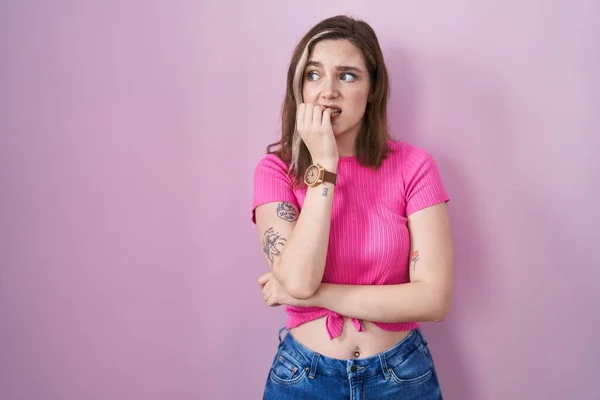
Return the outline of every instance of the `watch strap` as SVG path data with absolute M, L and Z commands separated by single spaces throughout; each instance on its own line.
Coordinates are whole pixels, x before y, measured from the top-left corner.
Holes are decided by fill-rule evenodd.
M 337 181 L 337 174 L 326 170 L 324 170 L 323 181 L 326 182 L 331 183 L 334 185 L 336 185 Z

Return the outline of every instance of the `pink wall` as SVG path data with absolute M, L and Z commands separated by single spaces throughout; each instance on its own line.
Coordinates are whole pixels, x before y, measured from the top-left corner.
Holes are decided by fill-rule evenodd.
M 391 123 L 395 136 L 425 147 L 436 156 L 450 196 L 456 248 L 456 295 L 452 311 L 443 324 L 426 324 L 447 400 L 597 399 L 596 376 L 600 370 L 598 290 L 600 260 L 593 223 L 598 224 L 598 119 L 600 54 L 597 1 L 506 1 L 486 2 L 342 1 L 264 2 L 263 12 L 257 2 L 127 1 L 103 2 L 53 1 L 2 1 L 0 7 L 0 398 L 4 400 L 259 399 L 275 347 L 277 329 L 284 324 L 283 310 L 264 307 L 255 279 L 265 268 L 250 215 L 252 172 L 267 143 L 276 139 L 286 64 L 296 41 L 312 24 L 332 14 L 349 13 L 367 19 L 378 32 L 392 77 Z

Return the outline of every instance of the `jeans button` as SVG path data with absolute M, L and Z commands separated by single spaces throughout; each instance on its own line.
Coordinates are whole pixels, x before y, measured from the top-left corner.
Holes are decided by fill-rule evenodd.
M 352 371 L 350 372 L 354 372 L 353 373 L 357 371 L 357 367 L 354 365 L 352 366 L 351 366 L 350 370 Z

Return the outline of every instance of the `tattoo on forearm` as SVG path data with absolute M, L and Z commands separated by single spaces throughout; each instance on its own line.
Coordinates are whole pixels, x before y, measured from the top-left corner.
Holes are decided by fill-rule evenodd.
M 416 263 L 419 259 L 419 251 L 417 250 L 415 250 L 412 252 L 411 259 L 413 262 L 413 272 L 416 268 Z
M 282 219 L 289 222 L 293 222 L 297 220 L 298 219 L 298 215 L 295 208 L 291 203 L 287 202 L 280 202 L 277 208 L 277 216 Z
M 269 228 L 264 234 L 263 243 L 263 250 L 265 255 L 269 261 L 272 268 L 275 258 L 276 257 L 280 257 L 282 249 L 286 241 L 286 239 L 282 237 L 279 232 L 274 232 L 273 228 Z
M 324 197 L 328 197 L 329 187 L 325 186 L 322 190 L 322 194 Z

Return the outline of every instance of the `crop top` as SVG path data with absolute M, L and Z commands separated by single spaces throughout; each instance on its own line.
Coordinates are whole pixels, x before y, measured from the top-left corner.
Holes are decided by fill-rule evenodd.
M 409 265 L 410 237 L 406 218 L 412 213 L 436 204 L 449 201 L 436 164 L 431 155 L 423 149 L 405 142 L 389 140 L 391 151 L 378 169 L 360 165 L 355 156 L 339 158 L 337 178 L 333 201 L 329 241 L 322 283 L 358 285 L 391 285 L 409 282 Z M 255 223 L 255 208 L 261 205 L 272 202 L 288 202 L 293 204 L 301 211 L 307 191 L 306 185 L 295 189 L 292 184 L 294 178 L 288 174 L 288 166 L 276 155 L 268 154 L 259 161 L 254 173 L 254 191 L 251 221 Z M 317 307 L 285 306 L 288 317 L 286 327 L 289 329 L 324 316 L 328 336 L 333 339 L 341 334 L 344 318 L 334 311 Z M 417 322 L 386 323 L 370 321 L 382 329 L 392 331 L 412 330 L 420 326 Z M 352 317 L 352 322 L 358 331 L 364 331 L 362 321 Z

